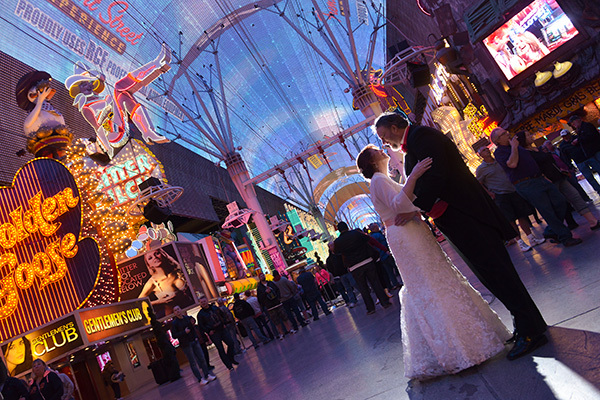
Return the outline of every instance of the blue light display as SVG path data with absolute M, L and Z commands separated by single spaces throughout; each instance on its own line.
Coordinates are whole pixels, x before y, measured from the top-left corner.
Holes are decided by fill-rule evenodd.
M 214 161 L 215 157 L 178 139 L 177 135 L 210 149 L 215 149 L 164 94 L 184 63 L 198 89 L 201 75 L 214 88 L 217 99 L 227 98 L 233 142 L 238 146 L 252 176 L 258 175 L 316 142 L 364 120 L 362 114 L 352 109 L 352 95 L 344 92 L 349 85 L 323 61 L 278 14 L 272 4 L 277 4 L 294 23 L 323 53 L 335 60 L 316 28 L 316 19 L 311 13 L 313 6 L 310 0 L 274 0 L 257 2 L 271 5 L 267 10 L 257 10 L 246 0 L 204 0 L 195 2 L 167 0 L 45 0 L 4 0 L 1 5 L 0 29 L 3 33 L 0 50 L 37 69 L 49 72 L 55 80 L 62 82 L 73 73 L 74 62 L 82 61 L 105 74 L 108 88 L 130 71 L 155 58 L 164 42 L 174 53 L 170 71 L 140 92 L 140 100 L 146 106 L 159 133 Z M 363 69 L 376 15 L 373 9 L 355 0 L 349 0 L 350 13 L 360 62 Z M 346 57 L 352 62 L 342 11 L 337 1 L 318 0 L 320 7 L 331 14 L 330 25 Z M 171 95 L 208 126 L 207 116 L 194 100 L 191 87 L 185 78 L 177 77 Z M 354 165 L 345 149 L 336 145 L 326 151 L 331 169 Z M 284 198 L 290 194 L 281 178 L 274 177 L 260 185 Z M 372 68 L 381 68 L 384 63 L 384 32 L 380 29 Z M 365 131 L 347 144 L 353 156 L 374 137 Z M 318 167 L 308 166 L 315 185 L 331 171 L 325 162 Z M 220 90 L 213 50 L 218 51 L 225 92 Z M 204 52 L 197 52 L 198 43 L 206 42 L 207 34 L 214 39 Z M 234 25 L 231 15 L 242 10 Z M 200 93 L 208 105 L 207 93 Z

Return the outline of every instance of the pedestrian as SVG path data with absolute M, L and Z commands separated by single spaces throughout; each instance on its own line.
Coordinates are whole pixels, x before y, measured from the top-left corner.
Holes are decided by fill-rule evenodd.
M 324 301 L 318 287 L 317 280 L 311 272 L 307 271 L 305 265 L 299 268 L 299 274 L 296 281 L 301 285 L 308 303 L 311 309 L 312 316 L 314 321 L 319 320 L 319 313 L 316 305 L 319 304 L 322 310 L 325 315 L 330 315 L 331 313 L 328 306 Z
M 238 337 L 235 318 L 231 311 L 228 307 L 226 303 L 224 298 L 217 298 L 217 306 L 222 310 L 224 315 L 226 319 L 226 329 L 234 344 L 234 350 L 236 355 L 242 353 L 242 349 L 241 344 Z
M 27 385 L 20 379 L 13 377 L 9 376 L 8 369 L 2 360 L 0 360 L 0 398 L 3 398 L 5 400 L 14 400 L 27 399 L 29 395 L 29 391 Z
M 559 241 L 566 247 L 574 246 L 580 244 L 583 240 L 573 237 L 569 229 L 563 223 L 567 210 L 567 200 L 553 184 L 542 176 L 542 172 L 535 160 L 529 152 L 519 144 L 517 136 L 511 138 L 510 133 L 499 126 L 491 131 L 490 138 L 497 147 L 494 154 L 497 161 L 508 175 L 509 179 L 516 189 L 518 193 L 537 209 L 547 223 L 543 237 Z
M 253 297 L 252 291 L 246 290 L 244 293 L 245 299 L 252 307 L 255 313 L 254 318 L 263 336 L 268 337 L 272 340 L 275 338 L 272 331 L 269 326 L 267 318 L 260 304 L 258 298 L 254 295 Z
M 40 359 L 36 359 L 33 361 L 32 368 L 31 383 L 29 389 L 29 396 L 28 400 L 61 400 L 63 393 L 63 383 L 56 373 L 50 370 L 44 361 Z M 115 392 L 115 398 L 120 399 L 120 392 L 118 398 Z
M 51 371 L 57 374 L 61 381 L 63 386 L 63 394 L 61 398 L 61 400 L 74 400 L 73 394 L 74 392 L 74 385 L 72 381 L 68 375 L 64 373 L 58 371 L 54 369 L 50 368 Z
M 396 276 L 397 269 L 395 261 L 393 257 L 389 252 L 385 252 L 379 249 L 378 250 L 380 257 L 380 263 L 382 264 L 385 274 L 385 280 L 388 286 L 388 289 L 399 289 L 402 285 L 398 280 Z M 371 223 L 369 226 L 370 236 L 375 239 L 384 246 L 389 249 L 387 241 L 380 229 L 380 226 L 376 223 Z
M 577 135 L 573 135 L 569 130 L 563 129 L 560 134 L 562 139 L 559 148 L 563 161 L 570 165 L 575 164 L 577 168 L 595 191 L 600 195 L 600 184 L 593 174 L 596 173 L 600 174 L 600 162 L 594 157 L 588 158 L 581 147 Z
M 296 284 L 281 276 L 278 270 L 273 270 L 273 283 L 278 287 L 280 295 L 280 299 L 288 319 L 292 323 L 292 327 L 291 333 L 296 333 L 298 329 L 298 323 L 303 327 L 307 326 L 307 324 L 301 315 L 299 308 L 294 297 L 298 290 Z
M 317 264 L 314 268 L 314 275 L 316 279 L 319 288 L 321 292 L 322 297 L 329 301 L 334 300 L 337 296 L 334 294 L 331 283 L 333 276 L 324 268 L 323 268 L 322 264 Z
M 560 168 L 557 162 L 551 154 L 543 152 L 533 146 L 534 139 L 532 134 L 528 132 L 522 131 L 515 134 L 518 140 L 520 145 L 528 150 L 540 168 L 544 176 L 550 180 L 564 196 L 573 209 L 586 219 L 592 231 L 600 229 L 600 222 L 591 212 L 587 204 L 576 190 L 567 179 L 568 171 L 560 159 L 558 160 L 564 168 Z M 572 220 L 573 227 L 577 226 L 576 221 Z M 569 210 L 566 217 L 572 217 Z
M 556 156 L 565 167 L 568 172 L 567 177 L 568 181 L 572 184 L 581 196 L 585 202 L 590 202 L 592 201 L 587 192 L 583 188 L 580 184 L 576 176 L 576 169 L 574 165 L 569 161 L 565 160 L 560 150 L 555 146 L 551 140 L 547 140 L 542 144 L 541 150 L 550 154 L 557 160 Z M 560 161 L 556 161 L 558 165 Z M 562 136 L 562 130 L 561 133 Z
M 239 293 L 235 293 L 234 296 L 233 312 L 245 329 L 255 349 L 259 348 L 259 341 L 262 341 L 265 345 L 271 341 L 261 333 L 254 318 L 255 312 L 251 305 L 246 301 L 240 298 Z
M 120 383 L 124 378 L 124 374 L 116 369 L 112 360 L 109 360 L 105 365 L 102 371 L 102 376 L 104 380 L 105 385 L 108 386 L 110 385 L 113 391 L 116 400 L 121 399 L 121 392 Z
M 529 217 L 534 211 L 533 207 L 522 197 L 517 193 L 516 189 L 509 179 L 505 171 L 496 161 L 486 145 L 478 149 L 478 153 L 483 160 L 476 172 L 476 178 L 482 184 L 503 214 L 515 230 L 518 235 L 518 243 L 521 251 L 526 252 L 530 250 L 535 246 L 544 243 L 545 239 L 541 238 L 537 238 L 531 229 L 531 223 Z M 519 227 L 525 234 L 530 244 L 525 243 L 522 239 L 515 221 L 519 221 Z
M 334 281 L 345 302 L 349 308 L 355 307 L 357 300 L 354 290 L 356 284 L 352 275 L 344 265 L 341 255 L 334 253 L 334 242 L 332 241 L 328 243 L 329 255 L 326 261 L 327 267 L 334 277 Z
M 261 272 L 259 275 L 259 283 L 257 287 L 257 295 L 259 302 L 264 310 L 265 310 L 271 322 L 273 329 L 273 333 L 276 333 L 279 328 L 279 335 L 278 337 L 281 341 L 288 332 L 286 325 L 285 326 L 286 315 L 281 302 L 279 289 L 274 282 L 266 280 L 266 276 Z
M 180 346 L 185 355 L 188 360 L 193 373 L 199 383 L 203 386 L 217 379 L 215 375 L 209 372 L 208 365 L 204 357 L 194 325 L 189 316 L 183 314 L 182 309 L 178 306 L 174 306 L 173 310 L 175 317 L 172 323 L 172 332 L 173 337 L 179 340 Z
M 233 370 L 233 365 L 239 364 L 235 359 L 235 353 L 233 340 L 230 336 L 226 328 L 227 315 L 217 306 L 210 304 L 206 297 L 200 297 L 200 303 L 201 309 L 197 315 L 197 322 L 200 329 L 208 335 L 215 346 L 223 363 L 229 370 Z M 227 352 L 224 348 L 224 344 L 227 345 Z
M 340 233 L 339 237 L 334 242 L 334 252 L 342 255 L 345 267 L 351 272 L 358 286 L 367 310 L 367 314 L 371 314 L 375 313 L 375 304 L 370 294 L 369 285 L 372 287 L 382 307 L 387 308 L 392 305 L 382 286 L 377 274 L 376 267 L 372 255 L 373 250 L 371 244 L 379 248 L 385 249 L 381 244 L 360 230 L 354 230 L 350 231 L 347 224 L 342 221 L 337 224 L 337 228 Z

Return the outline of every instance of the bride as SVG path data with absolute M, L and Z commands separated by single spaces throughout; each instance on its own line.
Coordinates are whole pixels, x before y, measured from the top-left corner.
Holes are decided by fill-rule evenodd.
M 428 158 L 418 163 L 403 186 L 395 182 L 387 175 L 389 157 L 383 150 L 368 144 L 357 157 L 357 164 L 363 176 L 370 181 L 371 198 L 375 208 L 387 228 L 386 234 L 389 246 L 397 263 L 404 285 L 400 292 L 401 311 L 401 324 L 405 374 L 408 378 L 424 379 L 447 374 L 453 374 L 487 360 L 504 349 L 504 344 L 511 334 L 488 304 L 451 262 L 420 217 L 419 209 L 412 204 L 415 197 L 413 193 L 416 181 L 431 167 L 432 159 Z M 394 225 L 394 217 L 400 212 L 414 212 L 414 218 L 402 227 Z

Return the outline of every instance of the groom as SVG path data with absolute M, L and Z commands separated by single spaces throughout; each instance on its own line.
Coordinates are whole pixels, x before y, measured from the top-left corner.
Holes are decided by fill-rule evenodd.
M 430 157 L 434 160 L 432 166 L 416 183 L 414 204 L 434 219 L 436 224 L 481 282 L 503 303 L 513 316 L 517 342 L 506 357 L 511 361 L 530 352 L 548 342 L 544 334 L 547 325 L 519 277 L 503 242 L 518 235 L 467 167 L 454 143 L 441 132 L 430 127 L 411 125 L 401 115 L 394 113 L 384 113 L 375 121 L 375 130 L 382 141 L 393 149 L 405 152 L 405 167 L 407 176 L 419 160 Z M 414 217 L 417 213 L 406 213 L 396 216 L 396 225 L 403 225 Z

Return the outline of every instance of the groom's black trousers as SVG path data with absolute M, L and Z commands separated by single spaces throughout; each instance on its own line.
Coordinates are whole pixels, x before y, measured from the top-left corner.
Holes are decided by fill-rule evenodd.
M 530 296 L 516 271 L 499 230 L 490 225 L 483 223 L 469 215 L 465 214 L 450 205 L 442 216 L 434 220 L 436 224 L 484 286 L 506 306 L 513 316 L 516 330 L 520 335 L 534 337 L 539 335 L 545 331 L 547 326 L 540 312 Z

